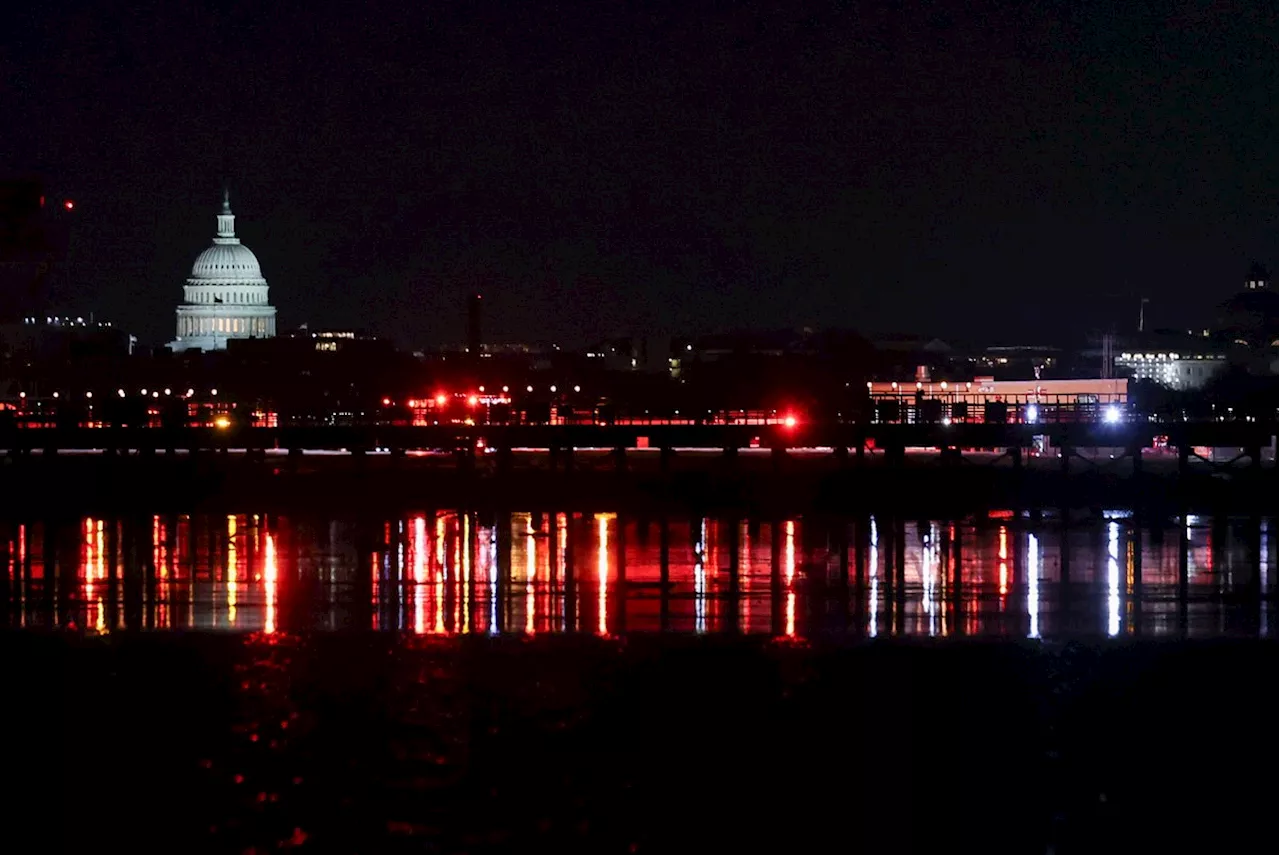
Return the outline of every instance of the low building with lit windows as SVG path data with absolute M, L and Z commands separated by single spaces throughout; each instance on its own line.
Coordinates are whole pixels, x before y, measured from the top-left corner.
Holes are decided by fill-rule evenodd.
M 1122 352 L 1115 360 L 1116 368 L 1133 375 L 1134 379 L 1152 381 L 1174 390 L 1183 391 L 1203 388 L 1212 378 L 1226 368 L 1228 362 L 1222 354 L 1202 353 L 1190 354 L 1174 352 Z

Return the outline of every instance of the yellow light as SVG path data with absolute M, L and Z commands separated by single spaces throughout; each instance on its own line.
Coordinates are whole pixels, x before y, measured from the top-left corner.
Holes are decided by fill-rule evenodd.
M 266 537 L 266 544 L 264 566 L 264 584 L 266 603 L 266 612 L 264 630 L 265 634 L 273 634 L 276 630 L 276 615 L 278 571 L 274 538 L 269 532 Z
M 230 425 L 230 419 L 225 416 L 219 416 L 214 423 L 217 428 L 222 429 L 227 429 Z

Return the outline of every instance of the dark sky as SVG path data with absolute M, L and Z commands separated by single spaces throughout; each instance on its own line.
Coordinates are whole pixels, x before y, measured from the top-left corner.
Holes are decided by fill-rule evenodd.
M 259 255 L 285 329 L 298 324 L 364 326 L 414 343 L 462 339 L 465 292 L 484 292 L 488 338 L 582 340 L 621 333 L 812 325 L 1033 342 L 1135 321 L 1140 294 L 1158 323 L 1188 325 L 1240 286 L 1252 258 L 1275 268 L 1277 251 L 1277 25 L 1274 3 L 1065 0 L 1056 3 L 918 2 L 812 5 L 786 0 L 741 9 L 727 3 L 328 2 L 143 2 L 13 5 L 0 38 L 0 166 L 35 171 L 79 204 L 71 276 L 58 297 L 67 308 L 110 316 L 152 342 L 167 340 L 190 262 L 210 241 L 223 179 L 231 185 L 241 238 Z

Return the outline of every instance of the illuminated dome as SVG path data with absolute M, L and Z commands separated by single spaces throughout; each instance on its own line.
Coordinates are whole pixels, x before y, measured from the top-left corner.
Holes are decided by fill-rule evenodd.
M 175 351 L 198 348 L 204 350 L 225 349 L 228 338 L 272 338 L 275 334 L 276 311 L 268 302 L 268 287 L 256 256 L 235 237 L 234 222 L 228 195 L 224 193 L 222 207 L 217 217 L 217 229 L 213 244 L 197 257 L 184 289 L 184 302 L 177 310 L 177 338 L 169 346 Z
M 235 244 L 216 244 L 203 251 L 197 258 L 192 268 L 190 280 L 199 280 L 207 283 L 228 282 L 249 282 L 265 284 L 259 263 L 254 253 L 236 239 Z

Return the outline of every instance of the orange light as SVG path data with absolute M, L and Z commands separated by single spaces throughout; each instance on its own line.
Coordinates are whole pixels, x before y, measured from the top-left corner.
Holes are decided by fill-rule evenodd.
M 438 407 L 443 407 L 445 404 L 447 399 L 445 394 L 442 393 L 435 396 L 435 402 Z
M 798 422 L 797 418 L 793 415 L 787 415 L 783 421 L 784 426 L 788 428 L 793 428 L 797 426 Z
M 214 423 L 217 428 L 222 429 L 227 429 L 230 425 L 230 419 L 225 416 L 221 416 L 216 418 Z
M 468 406 L 473 407 L 477 406 L 479 400 L 476 395 L 470 395 L 467 400 Z
M 75 206 L 74 200 L 66 200 L 64 203 L 64 208 L 69 211 L 73 210 Z

